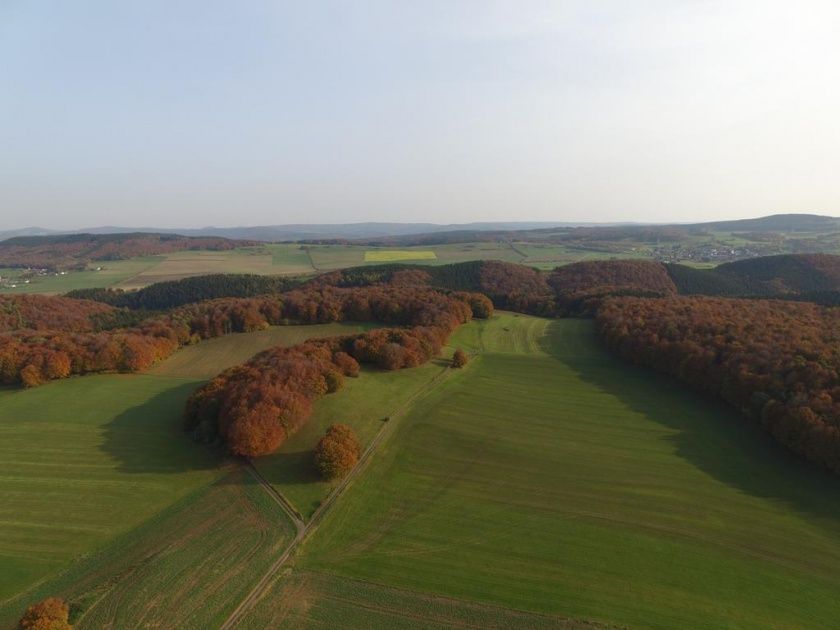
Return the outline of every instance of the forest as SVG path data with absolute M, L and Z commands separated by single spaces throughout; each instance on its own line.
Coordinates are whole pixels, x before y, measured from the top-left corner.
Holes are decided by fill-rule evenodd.
M 598 311 L 597 324 L 600 335 L 610 349 L 624 359 L 674 376 L 690 386 L 724 400 L 761 424 L 778 441 L 811 461 L 840 473 L 840 320 L 840 310 L 812 304 L 772 300 L 753 300 L 698 297 L 675 297 L 667 299 L 645 299 L 625 297 L 608 299 Z

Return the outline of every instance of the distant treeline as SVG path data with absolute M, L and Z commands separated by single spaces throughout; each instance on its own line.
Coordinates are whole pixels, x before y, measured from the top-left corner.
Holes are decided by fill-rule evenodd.
M 165 310 L 201 301 L 225 297 L 251 297 L 285 292 L 300 284 L 300 281 L 285 277 L 248 274 L 214 274 L 156 283 L 135 291 L 105 288 L 80 289 L 66 293 L 67 297 L 101 302 L 112 306 L 132 309 Z
M 255 241 L 239 241 L 216 237 L 188 237 L 172 234 L 142 233 L 127 233 L 123 234 L 77 234 L 42 236 L 22 236 L 0 241 L 0 267 L 62 269 L 83 269 L 91 261 L 121 260 L 135 257 L 170 253 L 187 250 L 228 250 L 240 247 L 261 244 Z

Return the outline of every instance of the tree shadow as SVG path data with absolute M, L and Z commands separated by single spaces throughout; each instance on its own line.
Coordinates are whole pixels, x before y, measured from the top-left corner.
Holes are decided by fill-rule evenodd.
M 117 462 L 117 469 L 121 472 L 141 474 L 174 474 L 198 470 L 206 470 L 219 467 L 226 459 L 222 447 L 197 443 L 182 428 L 182 413 L 186 400 L 198 385 L 194 382 L 188 382 L 158 393 L 143 403 L 122 412 L 104 427 L 103 441 L 100 448 Z
M 665 439 L 673 444 L 676 454 L 709 476 L 748 495 L 784 502 L 795 509 L 837 523 L 840 519 L 840 479 L 797 456 L 778 443 L 758 424 L 722 402 L 693 391 L 684 383 L 641 366 L 630 365 L 609 354 L 597 335 L 591 321 L 580 321 L 577 339 L 569 340 L 568 328 L 561 321 L 550 324 L 542 341 L 543 351 L 573 369 L 582 380 L 616 398 L 630 409 L 676 432 Z
M 260 458 L 256 463 L 259 470 L 268 482 L 272 484 L 295 485 L 307 485 L 324 481 L 314 463 L 314 449 L 309 449 L 291 452 L 280 451 Z

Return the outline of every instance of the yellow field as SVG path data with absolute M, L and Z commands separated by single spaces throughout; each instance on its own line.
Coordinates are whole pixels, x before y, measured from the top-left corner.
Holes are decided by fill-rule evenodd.
M 437 256 L 435 252 L 430 250 L 367 250 L 364 255 L 365 262 L 389 262 L 413 260 L 436 260 Z

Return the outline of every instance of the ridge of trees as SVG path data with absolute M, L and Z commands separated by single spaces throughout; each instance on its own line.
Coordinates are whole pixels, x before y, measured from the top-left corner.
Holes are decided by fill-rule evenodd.
M 188 237 L 175 234 L 139 233 L 115 234 L 78 234 L 39 236 L 21 236 L 0 241 L 0 267 L 31 267 L 55 270 L 64 269 L 83 269 L 91 261 L 117 260 L 189 250 L 205 250 L 222 251 L 240 247 L 260 245 L 257 241 L 234 240 L 218 237 Z
M 185 407 L 185 428 L 201 441 L 223 440 L 233 454 L 252 457 L 264 455 L 274 451 L 309 418 L 313 401 L 339 389 L 344 384 L 344 377 L 358 375 L 360 363 L 370 363 L 387 370 L 417 367 L 437 355 L 454 329 L 474 316 L 473 304 L 480 305 L 478 312 L 492 316 L 492 305 L 486 296 L 459 292 L 446 293 L 427 288 L 371 286 L 362 288 L 342 289 L 326 287 L 312 294 L 322 297 L 320 301 L 305 300 L 293 307 L 293 312 L 301 308 L 315 317 L 324 316 L 326 321 L 375 321 L 403 326 L 399 328 L 382 328 L 359 334 L 312 340 L 296 346 L 275 348 L 262 352 L 243 364 L 226 370 L 191 395 Z
M 225 297 L 251 297 L 285 292 L 300 284 L 299 280 L 278 276 L 264 276 L 253 274 L 212 274 L 176 280 L 159 282 L 134 291 L 106 288 L 78 289 L 67 293 L 66 297 L 93 300 L 114 306 L 132 309 L 165 310 L 196 302 Z
M 789 301 L 698 297 L 673 297 L 665 299 L 625 298 L 606 299 L 597 316 L 597 328 L 606 345 L 621 358 L 674 376 L 692 387 L 722 399 L 762 425 L 780 443 L 811 461 L 835 472 L 840 471 L 840 309 Z

